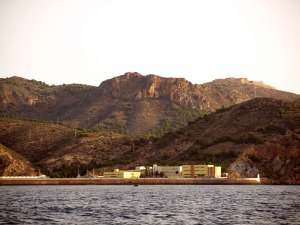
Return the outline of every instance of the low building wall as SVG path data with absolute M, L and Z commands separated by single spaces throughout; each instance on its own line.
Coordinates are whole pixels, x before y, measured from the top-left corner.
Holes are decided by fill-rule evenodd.
M 255 185 L 262 184 L 255 179 L 235 179 L 219 178 L 215 179 L 213 178 L 209 179 L 197 178 L 179 178 L 175 179 L 165 178 L 139 178 L 133 179 L 111 178 L 57 178 L 35 179 L 21 179 L 0 179 L 0 185 L 137 185 L 198 185 Z

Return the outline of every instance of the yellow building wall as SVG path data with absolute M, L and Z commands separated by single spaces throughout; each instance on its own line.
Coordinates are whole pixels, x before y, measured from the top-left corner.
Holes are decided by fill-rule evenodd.
M 185 177 L 190 177 L 191 175 L 191 165 L 182 165 L 182 176 Z
M 103 175 L 104 178 L 138 178 L 140 177 L 141 173 L 140 171 L 124 171 L 116 169 L 112 172 L 104 172 Z
M 199 169 L 199 173 L 196 175 L 208 176 L 208 165 L 200 165 Z
M 122 176 L 122 171 L 121 171 L 118 169 L 114 169 L 114 171 L 112 172 L 104 172 L 103 175 L 104 178 L 122 178 L 123 174 Z
M 221 177 L 221 167 L 216 167 L 213 165 L 183 165 L 182 168 L 182 176 L 185 177 L 193 177 L 204 176 L 217 177 Z
M 141 172 L 139 171 L 122 171 L 123 173 L 123 178 L 139 178 L 141 174 Z
M 104 172 L 103 175 L 104 178 L 120 178 L 119 172 Z

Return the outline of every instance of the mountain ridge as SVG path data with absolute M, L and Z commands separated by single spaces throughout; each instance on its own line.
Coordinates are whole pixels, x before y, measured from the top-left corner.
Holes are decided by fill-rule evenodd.
M 183 78 L 166 78 L 151 74 L 144 76 L 136 72 L 132 73 L 128 72 L 123 75 L 112 78 L 102 82 L 98 87 L 77 84 L 50 86 L 42 82 L 15 77 L 0 80 L 0 115 L 8 115 L 22 118 L 26 118 L 57 121 L 77 127 L 90 129 L 111 130 L 123 133 L 141 134 L 146 133 L 155 133 L 160 126 L 164 131 L 155 135 L 161 135 L 166 132 L 178 129 L 186 125 L 190 121 L 194 120 L 199 116 L 212 112 L 217 109 L 240 103 L 256 97 L 269 97 L 287 100 L 294 100 L 299 99 L 299 95 L 275 90 L 261 82 L 249 81 L 245 78 L 235 78 L 219 79 L 203 84 L 193 84 Z M 178 125 L 166 128 L 169 122 Z

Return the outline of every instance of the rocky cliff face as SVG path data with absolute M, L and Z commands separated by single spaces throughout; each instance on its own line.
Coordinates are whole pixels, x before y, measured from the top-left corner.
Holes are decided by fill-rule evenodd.
M 283 136 L 274 138 L 262 145 L 254 146 L 256 145 L 251 146 L 244 151 L 242 155 L 240 155 L 236 161 L 231 164 L 228 170 L 230 177 L 255 177 L 258 173 L 262 178 L 262 182 L 266 183 L 279 184 L 296 184 L 300 183 L 300 165 L 299 161 L 300 153 L 300 137 L 298 133 L 290 133 Z
M 22 156 L 7 148 L 4 145 L 0 144 L 0 176 L 35 176 L 36 172 L 29 161 L 23 158 Z
M 236 79 L 236 78 L 221 79 L 215 80 L 212 82 L 200 85 L 196 84 L 195 85 L 183 78 L 165 78 L 155 75 L 142 76 L 141 74 L 134 72 L 136 73 L 127 73 L 109 80 L 102 82 L 99 88 L 99 93 L 108 97 L 110 96 L 127 100 L 140 100 L 148 98 L 157 99 L 166 99 L 172 101 L 179 101 L 191 107 L 203 110 L 213 110 L 224 107 L 243 102 L 256 97 L 273 97 L 286 100 L 293 100 L 297 98 L 296 95 L 290 93 L 278 91 L 273 87 L 266 85 L 261 82 L 249 81 L 245 78 Z
M 159 76 L 153 75 L 142 76 L 141 74 L 137 73 L 127 73 L 125 74 L 106 81 L 102 82 L 99 88 L 99 92 L 104 95 L 109 96 L 116 98 L 120 98 L 126 100 L 141 100 L 149 98 L 154 99 L 165 99 L 171 101 L 171 100 L 182 102 L 187 105 L 197 108 L 203 109 L 207 109 L 210 107 L 206 104 L 205 99 L 202 99 L 201 91 L 197 85 L 194 85 L 183 78 L 164 78 Z

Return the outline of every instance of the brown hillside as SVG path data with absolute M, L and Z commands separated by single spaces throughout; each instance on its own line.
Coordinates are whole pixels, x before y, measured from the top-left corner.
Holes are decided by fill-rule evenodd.
M 111 166 L 119 163 L 124 165 L 133 161 L 133 153 L 134 147 L 131 138 L 118 134 L 106 132 L 87 132 L 57 124 L 44 122 L 19 120 L 20 119 L 0 118 L 0 142 L 29 160 L 36 165 L 43 168 L 44 172 L 48 172 L 57 167 L 61 167 L 64 163 L 69 164 L 76 164 L 76 173 L 77 171 L 77 166 L 83 165 L 88 165 L 96 161 L 96 164 L 92 166 Z
M 223 109 L 192 122 L 186 128 L 170 133 L 159 139 L 134 138 L 110 132 L 94 132 L 71 128 L 60 124 L 4 118 L 0 119 L 0 142 L 33 162 L 49 175 L 58 176 L 76 176 L 79 166 L 82 174 L 85 169 L 97 168 L 96 172 L 117 168 L 124 169 L 140 165 L 150 165 L 154 163 L 172 165 L 181 165 L 187 163 L 209 163 L 223 166 L 223 172 L 229 172 L 232 177 L 253 177 L 259 173 L 267 182 L 280 183 L 299 183 L 300 165 L 299 161 L 300 147 L 300 103 L 271 99 L 253 99 L 253 100 Z
M 7 115 L 16 117 L 56 121 L 76 127 L 101 130 L 111 130 L 122 133 L 144 134 L 149 132 L 157 136 L 167 132 L 176 130 L 187 125 L 188 121 L 192 121 L 204 114 L 220 108 L 229 106 L 246 101 L 255 97 L 268 97 L 286 100 L 294 100 L 299 99 L 299 95 L 276 90 L 259 82 L 254 82 L 243 79 L 228 78 L 200 85 L 191 83 L 183 78 L 165 78 L 154 75 L 144 76 L 138 73 L 128 73 L 105 81 L 98 87 L 75 84 L 70 85 L 50 86 L 42 82 L 15 77 L 0 80 L 0 115 Z
M 140 165 L 146 162 L 157 162 L 161 164 L 209 163 L 220 165 L 234 177 L 251 177 L 255 176 L 259 173 L 262 177 L 268 178 L 269 182 L 280 183 L 288 182 L 291 183 L 300 183 L 300 105 L 299 103 L 270 99 L 255 99 L 247 102 L 232 106 L 209 115 L 192 123 L 188 126 L 174 133 L 171 133 L 156 141 L 150 143 L 142 149 L 146 157 L 139 160 Z

